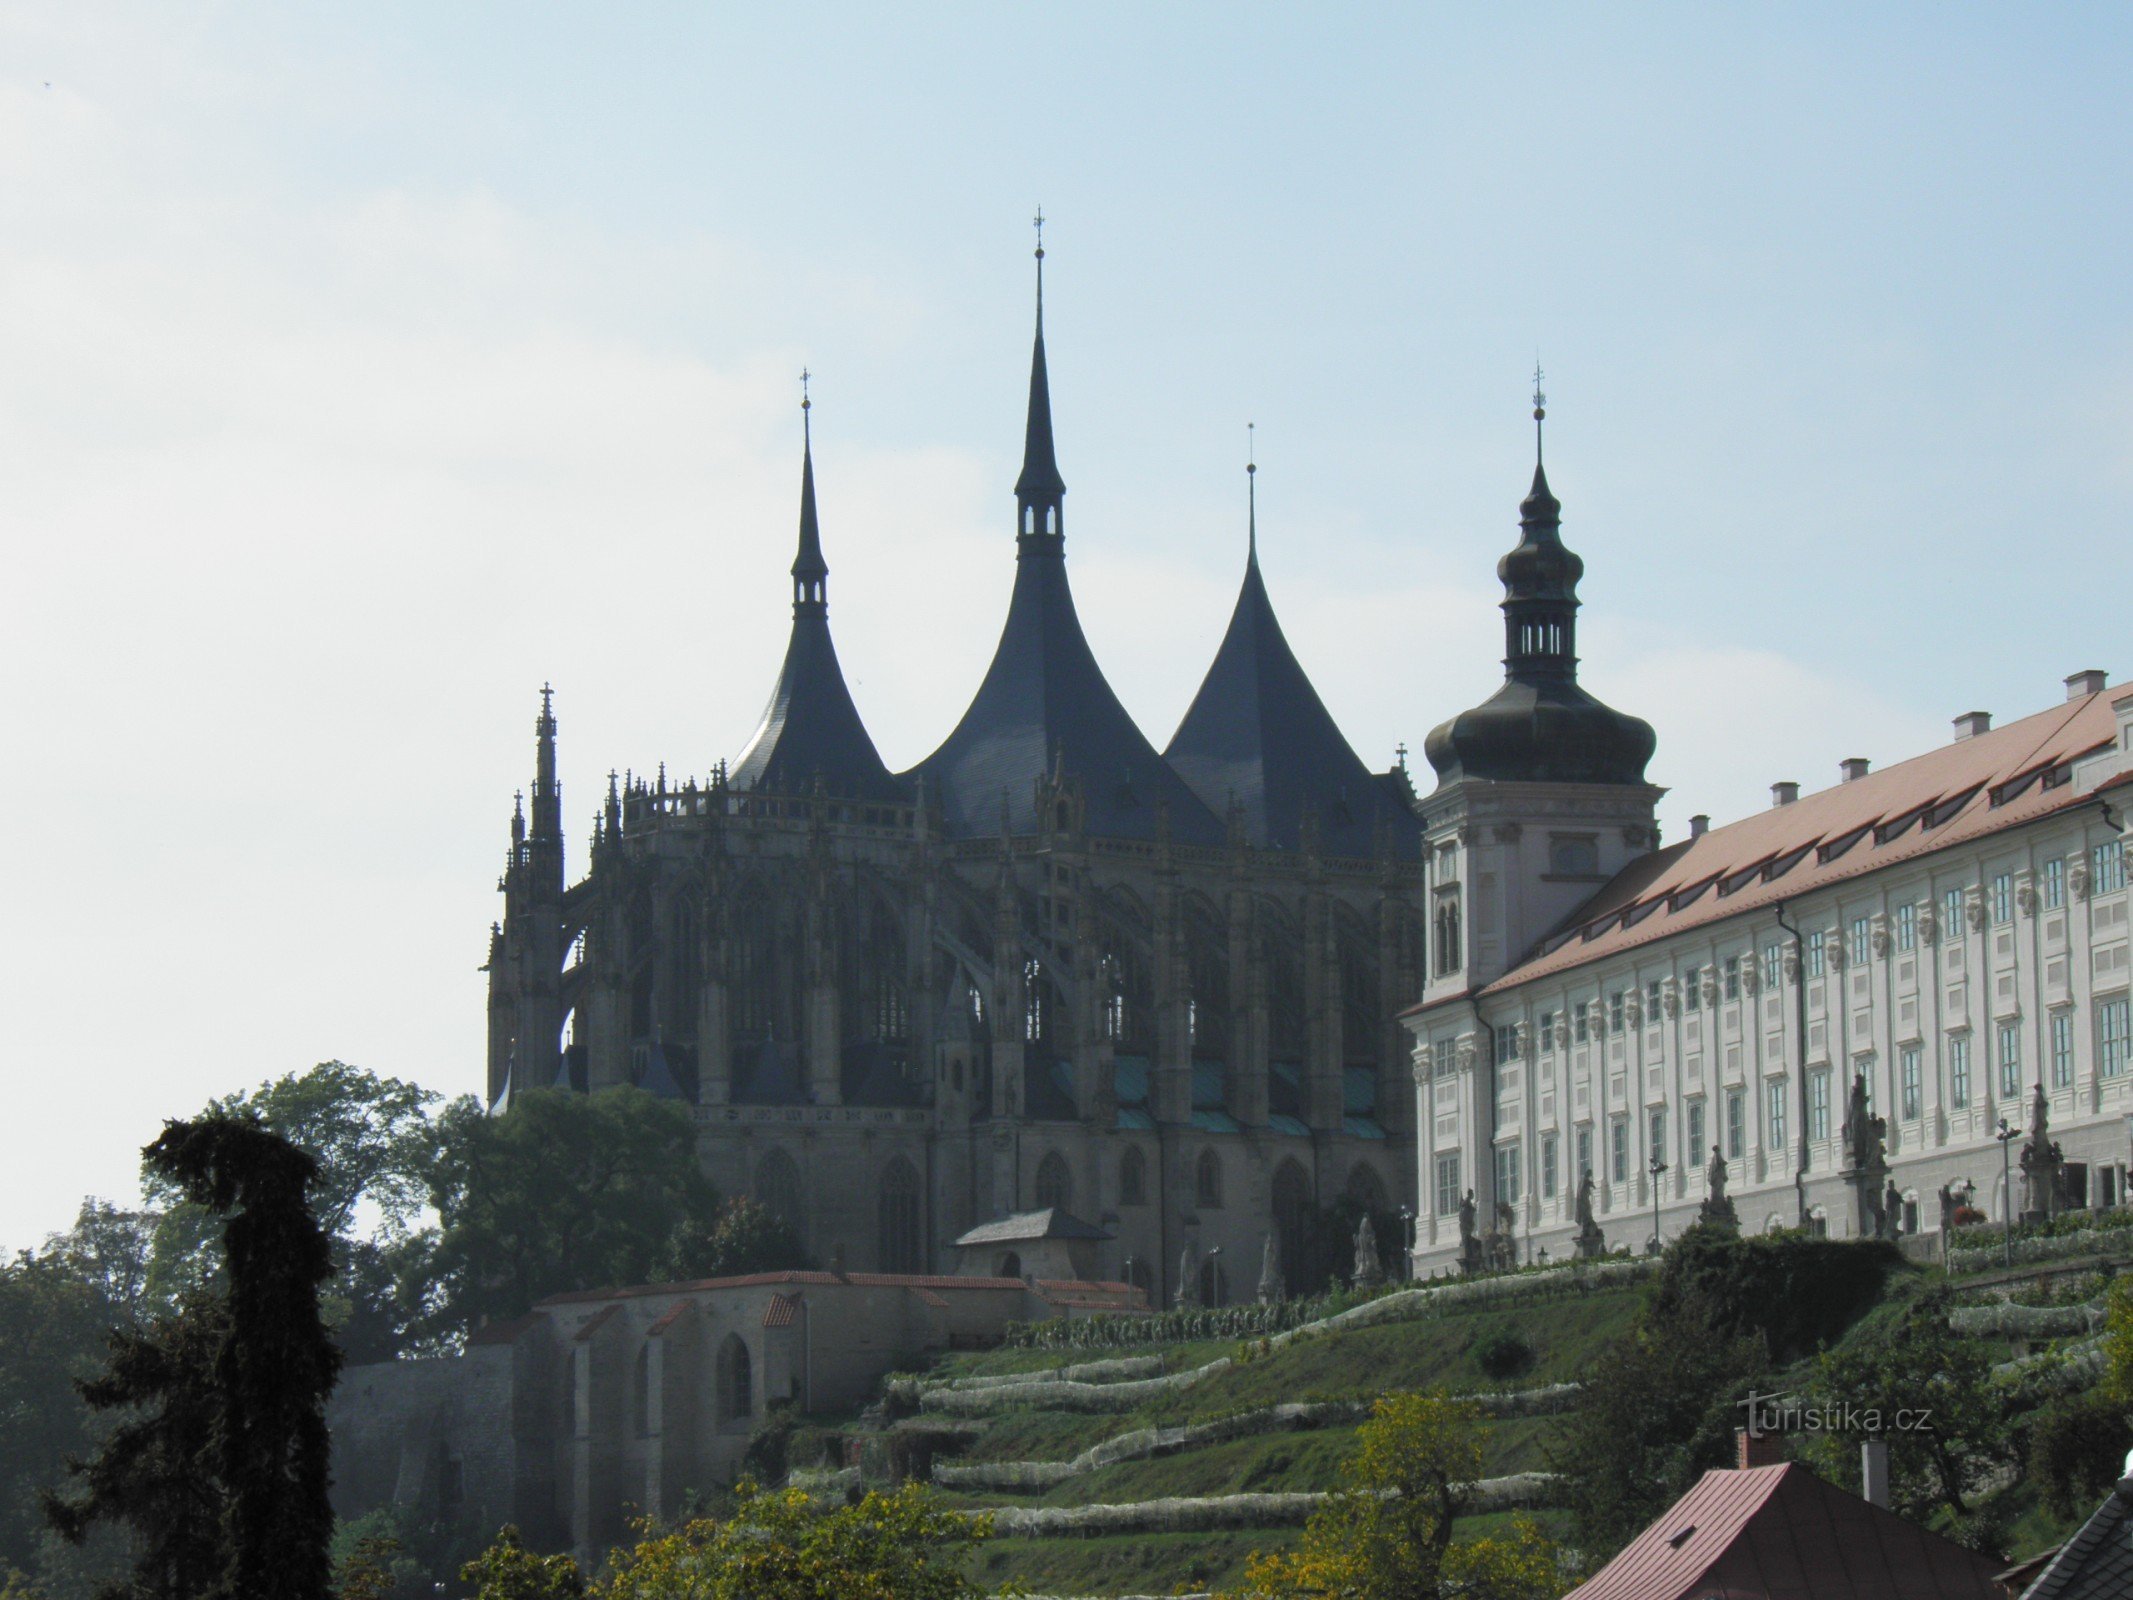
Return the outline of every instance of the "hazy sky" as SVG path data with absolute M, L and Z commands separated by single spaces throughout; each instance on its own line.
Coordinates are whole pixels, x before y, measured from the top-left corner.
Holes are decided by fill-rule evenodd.
M 89 1193 L 130 1194 L 137 1146 L 210 1096 L 334 1055 L 457 1094 L 480 1086 L 486 928 L 542 680 L 556 684 L 573 874 L 609 766 L 701 773 L 746 743 L 782 650 L 798 469 L 797 371 L 810 366 L 833 623 L 859 705 L 893 766 L 925 756 L 974 690 L 1005 611 L 1029 328 L 1031 211 L 1048 213 L 1048 328 L 1074 584 L 1098 656 L 1152 740 L 1165 742 L 1225 626 L 1242 560 L 1245 422 L 1258 422 L 1263 565 L 1292 643 L 1360 753 L 1376 767 L 1499 679 L 1495 576 L 1530 469 L 1529 368 L 1548 367 L 1550 475 L 1587 570 L 1587 683 L 1657 725 L 1666 829 L 1761 806 L 1774 778 L 1822 786 L 1848 754 L 1890 761 L 1944 739 L 1954 713 L 2040 709 L 2077 667 L 2128 674 L 2130 15 L 2121 7 L 921 6 L 0 4 L 0 517 L 7 553 L 0 819 L 10 851 L 0 1245 L 31 1244 Z

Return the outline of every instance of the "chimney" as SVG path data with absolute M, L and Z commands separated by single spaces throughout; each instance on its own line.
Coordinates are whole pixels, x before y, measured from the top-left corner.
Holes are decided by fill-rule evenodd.
M 1736 1430 L 1737 1450 L 1737 1467 L 1742 1470 L 1780 1464 L 1783 1460 L 1778 1435 L 1771 1433 L 1753 1433 L 1745 1428 Z
M 1689 820 L 1690 840 L 1701 838 L 1709 829 L 1709 814 L 1695 814 Z
M 1870 769 L 1870 760 L 1859 756 L 1842 759 L 1840 766 L 1842 781 L 1848 783 L 1865 777 Z
M 1862 1497 L 1871 1504 L 1884 1509 L 1890 1508 L 1888 1443 L 1884 1440 L 1867 1440 L 1861 1446 Z
M 1983 711 L 1970 711 L 1957 716 L 1953 721 L 1955 742 L 1960 742 L 1989 731 L 1991 727 L 1991 713 Z
M 1771 789 L 1773 807 L 1782 807 L 1795 803 L 1799 795 L 1799 782 L 1787 780 L 1772 784 Z
M 2064 680 L 2069 701 L 2085 697 L 2102 691 L 2106 685 L 2107 674 L 2101 669 L 2084 669 L 2069 676 Z

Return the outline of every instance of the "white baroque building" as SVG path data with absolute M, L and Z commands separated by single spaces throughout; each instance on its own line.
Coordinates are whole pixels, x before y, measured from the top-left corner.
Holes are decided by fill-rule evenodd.
M 1402 1018 L 1413 1040 L 1419 1203 L 1412 1266 L 1423 1275 L 1459 1264 L 1461 1202 L 1471 1193 L 1477 1230 L 1520 1261 L 1572 1253 L 1580 1176 L 1589 1171 L 1607 1248 L 1641 1249 L 1696 1218 L 1716 1148 L 1744 1230 L 1801 1224 L 1850 1233 L 1855 1207 L 1838 1173 L 1847 1094 L 1856 1075 L 1886 1127 L 1888 1162 L 1907 1231 L 1939 1227 L 1938 1189 L 1948 1184 L 1995 1219 L 2009 1211 L 2000 1123 L 2024 1129 L 2040 1086 L 2066 1162 L 2068 1204 L 2109 1205 L 2126 1200 L 2133 1080 L 2125 826 L 2133 806 L 2133 686 L 2107 687 L 2103 672 L 2075 673 L 2062 702 L 1996 730 L 1984 712 L 1957 717 L 1952 743 L 1880 771 L 1847 759 L 1838 784 L 1808 796 L 1781 782 L 1767 811 L 1656 849 L 1651 730 L 1578 689 L 1573 632 L 1581 564 L 1558 538 L 1559 506 L 1537 470 L 1519 546 L 1504 558 L 1507 682 L 1492 699 L 1435 730 L 1426 749 L 1440 781 L 1423 803 L 1430 937 L 1424 995 Z

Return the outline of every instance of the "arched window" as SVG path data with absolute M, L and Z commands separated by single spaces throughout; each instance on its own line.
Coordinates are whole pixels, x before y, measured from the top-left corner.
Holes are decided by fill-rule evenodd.
M 1223 1206 L 1223 1176 L 1221 1162 L 1215 1151 L 1208 1149 L 1200 1154 L 1196 1167 L 1195 1198 L 1198 1207 L 1218 1209 Z
M 1221 1060 L 1227 1056 L 1229 1024 L 1229 957 L 1226 933 L 1211 912 L 1198 908 L 1188 923 L 1188 954 L 1190 993 L 1189 1014 L 1193 1055 Z
M 1297 1297 L 1321 1286 L 1308 1283 L 1315 1209 L 1309 1176 L 1301 1164 L 1292 1158 L 1283 1161 L 1274 1174 L 1271 1191 L 1273 1218 L 1288 1296 Z
M 1372 1215 L 1383 1213 L 1388 1209 L 1384 1185 L 1378 1174 L 1368 1163 L 1359 1161 L 1350 1169 L 1345 1188 L 1346 1197 Z
M 878 1217 L 878 1252 L 879 1270 L 890 1273 L 918 1273 L 924 1270 L 920 1183 L 911 1163 L 900 1156 L 891 1159 L 881 1178 Z
M 1457 895 L 1446 895 L 1440 902 L 1435 914 L 1435 973 L 1440 976 L 1458 969 L 1463 963 L 1460 908 Z
M 1270 929 L 1265 944 L 1268 1039 L 1271 1060 L 1294 1062 L 1301 1060 L 1305 1052 L 1306 1007 L 1304 1002 L 1300 945 L 1279 925 Z
M 1071 1210 L 1072 1185 L 1070 1172 L 1065 1159 L 1058 1151 L 1048 1152 L 1039 1164 L 1035 1178 L 1034 1203 L 1037 1209 L 1054 1208 L 1062 1210 Z
M 796 1238 L 804 1238 L 804 1203 L 800 1175 L 792 1157 L 782 1149 L 772 1148 L 763 1154 L 757 1162 L 753 1190 L 755 1199 L 774 1216 L 791 1228 Z
M 1142 1206 L 1146 1204 L 1146 1161 L 1138 1147 L 1128 1146 L 1120 1160 L 1119 1177 L 1119 1203 L 1123 1206 Z
M 1228 1284 L 1226 1272 L 1219 1257 L 1211 1254 L 1200 1266 L 1198 1287 L 1201 1305 L 1209 1307 L 1218 1307 L 1228 1304 Z
M 1340 940 L 1338 949 L 1342 1012 L 1342 1051 L 1346 1060 L 1353 1063 L 1374 1062 L 1379 1052 L 1385 1013 L 1379 1002 L 1380 980 L 1377 945 L 1359 936 Z
M 1002 1256 L 998 1265 L 996 1276 L 1004 1278 L 1013 1278 L 1022 1276 L 1022 1265 L 1018 1252 L 1009 1251 Z
M 716 1392 L 719 1421 L 723 1424 L 744 1424 L 751 1419 L 754 1411 L 751 1355 L 738 1333 L 729 1333 L 720 1347 L 716 1362 Z

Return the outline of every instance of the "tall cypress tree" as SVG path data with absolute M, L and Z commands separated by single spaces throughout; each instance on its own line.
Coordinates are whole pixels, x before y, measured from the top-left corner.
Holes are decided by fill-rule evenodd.
M 98 1519 L 126 1522 L 136 1537 L 134 1578 L 112 1600 L 326 1600 L 331 1584 L 327 1433 L 323 1412 L 341 1361 L 320 1314 L 319 1289 L 333 1274 L 329 1242 L 306 1198 L 318 1163 L 247 1114 L 218 1114 L 171 1124 L 144 1152 L 145 1162 L 192 1201 L 223 1217 L 221 1289 L 140 1334 L 115 1338 L 111 1368 L 82 1389 L 91 1406 L 131 1412 L 92 1461 L 74 1466 L 85 1493 L 47 1508 L 58 1531 L 77 1540 Z

